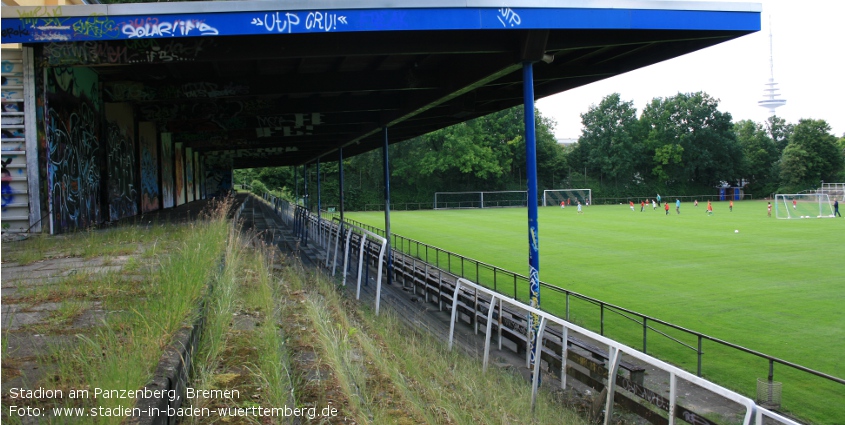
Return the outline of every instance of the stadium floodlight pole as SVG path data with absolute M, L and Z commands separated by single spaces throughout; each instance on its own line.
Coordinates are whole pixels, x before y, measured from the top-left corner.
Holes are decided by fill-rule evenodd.
M 530 287 L 529 306 L 540 309 L 539 259 L 537 184 L 536 134 L 535 129 L 533 74 L 533 66 L 531 62 L 525 61 L 523 65 L 524 122 L 526 143 L 526 166 L 528 222 L 529 260 L 529 281 Z M 529 342 L 530 352 L 530 367 L 535 368 L 540 366 L 540 358 L 541 352 L 538 348 L 537 338 L 539 331 L 540 320 L 536 313 L 529 313 L 528 321 L 531 337 Z
M 385 234 L 386 244 L 385 251 L 387 255 L 385 259 L 387 264 L 386 272 L 387 276 L 387 285 L 392 285 L 392 255 L 390 239 L 391 239 L 390 222 L 390 189 L 388 145 L 388 126 L 383 126 L 383 159 L 384 181 L 385 216 Z

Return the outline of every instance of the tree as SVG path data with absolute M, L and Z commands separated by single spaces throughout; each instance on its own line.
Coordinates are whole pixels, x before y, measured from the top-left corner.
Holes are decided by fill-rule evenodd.
M 641 120 L 644 129 L 647 133 L 645 141 L 646 148 L 655 154 L 651 168 L 652 173 L 668 182 L 675 181 L 698 186 L 716 186 L 725 181 L 731 181 L 739 178 L 742 151 L 734 133 L 730 113 L 718 111 L 718 100 L 702 92 L 690 94 L 680 94 L 669 98 L 656 98 L 644 109 Z M 677 153 L 681 153 L 681 160 L 668 170 L 661 162 L 673 157 Z M 682 150 L 676 148 L 666 149 L 666 145 L 678 145 Z
M 684 148 L 678 144 L 667 144 L 655 149 L 653 158 L 656 165 L 655 165 L 651 172 L 657 177 L 660 183 L 666 183 L 672 180 L 672 175 L 677 175 L 679 170 L 683 165 L 683 157 Z
M 830 133 L 831 128 L 824 120 L 802 119 L 794 127 L 789 142 L 781 155 L 780 174 L 783 188 L 792 191 L 818 187 L 821 180 L 832 181 L 838 177 L 843 167 L 844 158 L 841 150 L 838 146 L 836 137 Z
M 423 148 L 416 150 L 420 155 L 414 162 L 405 164 L 402 169 L 408 171 L 412 167 L 424 178 L 439 176 L 444 184 L 439 190 L 489 190 L 504 189 L 520 180 L 525 171 L 524 113 L 522 107 L 514 107 L 427 134 L 419 138 Z M 545 118 L 535 109 L 535 126 L 539 180 L 552 181 L 551 176 L 562 175 L 563 165 L 563 151 L 554 138 L 553 131 L 554 122 Z
M 773 115 L 768 118 L 765 123 L 766 129 L 770 138 L 773 140 L 778 150 L 779 154 L 781 154 L 785 148 L 793 131 L 794 125 L 786 123 L 784 119 Z
M 422 137 L 429 148 L 420 159 L 418 166 L 423 176 L 445 173 L 472 175 L 482 180 L 492 177 L 497 177 L 504 173 L 504 168 L 495 150 L 491 135 L 481 130 L 478 121 L 470 121 L 432 132 Z
M 776 188 L 778 175 L 773 173 L 773 164 L 777 162 L 780 156 L 780 152 L 766 130 L 762 125 L 749 120 L 744 120 L 735 123 L 734 128 L 739 143 L 743 150 L 742 177 L 748 180 L 747 190 L 761 194 L 771 193 Z
M 604 97 L 598 106 L 592 105 L 587 112 L 581 115 L 583 129 L 578 144 L 585 150 L 586 162 L 587 167 L 611 179 L 617 180 L 621 179 L 625 184 L 630 183 L 633 178 L 636 158 L 640 156 L 642 146 L 639 139 L 639 122 L 637 118 L 637 112 L 631 101 L 622 101 L 618 92 Z

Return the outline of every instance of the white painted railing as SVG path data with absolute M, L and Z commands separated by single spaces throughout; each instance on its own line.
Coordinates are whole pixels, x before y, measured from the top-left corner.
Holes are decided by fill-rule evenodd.
M 366 267 L 364 251 L 366 243 L 368 237 L 380 243 L 380 247 L 379 251 L 375 303 L 375 314 L 379 315 L 382 277 L 387 240 L 380 236 L 365 229 L 347 223 L 343 226 L 349 229 L 346 232 L 345 241 L 344 258 L 342 275 L 343 285 L 346 286 L 346 277 L 348 270 L 348 265 L 350 247 L 353 231 L 357 230 L 360 237 L 360 244 L 358 256 L 356 299 L 360 299 L 360 295 L 363 269 Z M 335 246 L 332 267 L 332 276 L 334 276 L 337 264 L 338 251 L 338 247 L 340 243 L 341 230 L 338 224 L 335 242 Z M 333 218 L 332 223 L 336 220 L 340 223 L 339 218 Z M 326 266 L 328 266 L 328 252 L 326 258 Z
M 675 411 L 677 403 L 677 378 L 680 378 L 718 395 L 735 402 L 745 408 L 743 424 L 748 425 L 763 425 L 763 418 L 766 417 L 782 424 L 793 425 L 802 425 L 757 405 L 750 399 L 641 352 L 635 349 L 573 324 L 553 315 L 493 291 L 463 278 L 458 278 L 452 296 L 452 308 L 448 346 L 452 350 L 455 327 L 457 320 L 459 295 L 462 287 L 468 287 L 479 293 L 487 294 L 490 298 L 485 339 L 483 366 L 485 371 L 489 360 L 492 320 L 496 302 L 508 304 L 540 317 L 538 340 L 542 341 L 544 331 L 549 321 L 562 327 L 562 351 L 561 386 L 565 388 L 566 380 L 567 338 L 570 331 L 583 335 L 609 347 L 608 360 L 608 389 L 605 404 L 605 425 L 609 424 L 612 414 L 616 379 L 609 379 L 616 376 L 622 354 L 635 358 L 670 374 L 669 411 L 668 415 L 669 425 L 675 425 Z M 539 383 L 539 363 L 534 367 L 532 382 L 532 410 L 536 401 L 536 395 Z

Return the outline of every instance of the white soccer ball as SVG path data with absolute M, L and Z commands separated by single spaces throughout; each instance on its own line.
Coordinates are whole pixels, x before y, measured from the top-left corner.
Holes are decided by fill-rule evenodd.
M 739 233 L 739 230 L 735 230 L 735 233 Z

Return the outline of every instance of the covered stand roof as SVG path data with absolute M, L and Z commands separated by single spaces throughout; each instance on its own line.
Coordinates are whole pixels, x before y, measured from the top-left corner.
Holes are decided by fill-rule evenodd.
M 234 168 L 297 165 L 321 158 L 333 161 L 340 146 L 347 157 L 382 146 L 381 128 L 388 125 L 391 144 L 522 103 L 522 62 L 534 60 L 535 95 L 538 99 L 739 37 L 760 29 L 760 4 L 674 1 L 535 0 L 511 1 L 333 1 L 319 1 L 237 1 L 31 7 L 2 7 L 2 41 L 37 44 L 36 59 L 48 66 L 90 66 L 98 71 L 106 102 L 131 102 L 141 121 L 155 121 L 176 140 L 212 157 L 232 158 Z

